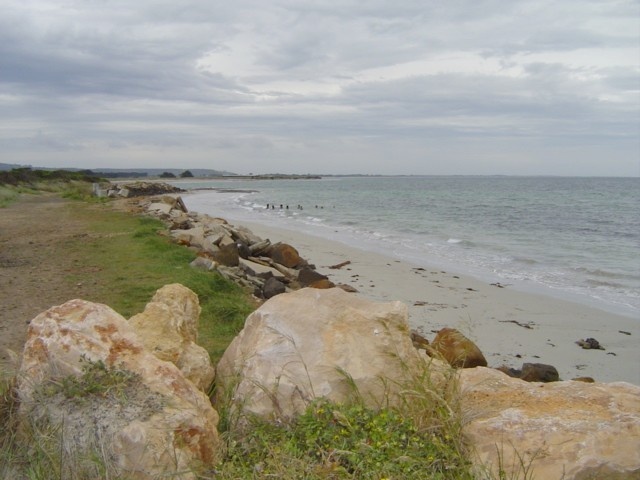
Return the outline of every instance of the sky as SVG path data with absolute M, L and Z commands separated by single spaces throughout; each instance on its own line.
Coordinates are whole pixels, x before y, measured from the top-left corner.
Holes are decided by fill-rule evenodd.
M 238 173 L 409 174 L 640 176 L 640 2 L 636 0 L 257 0 L 212 1 L 198 0 L 0 0 L 0 162 L 33 166 L 94 168 L 208 168 Z

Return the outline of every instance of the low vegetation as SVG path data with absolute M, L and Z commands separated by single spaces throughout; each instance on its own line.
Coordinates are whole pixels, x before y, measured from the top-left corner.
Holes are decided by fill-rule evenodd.
M 82 402 L 88 397 L 95 396 L 103 397 L 112 396 L 123 399 L 125 390 L 139 380 L 139 376 L 125 369 L 109 367 L 102 361 L 91 361 L 81 357 L 82 367 L 82 376 L 71 375 L 64 377 L 58 382 L 45 383 L 39 386 L 37 395 L 42 401 L 59 394 L 67 399 Z
M 17 168 L 6 171 L 0 171 L 0 185 L 11 185 L 15 186 L 19 185 L 26 186 L 30 186 L 37 189 L 39 187 L 47 187 L 43 184 L 51 184 L 57 182 L 69 182 L 73 181 L 88 182 L 97 182 L 101 180 L 89 170 L 74 171 L 64 170 L 34 170 L 25 166 L 24 168 Z
M 47 192 L 59 194 L 66 198 L 89 201 L 98 199 L 91 196 L 91 183 L 103 181 L 89 170 L 78 171 L 56 170 L 33 170 L 29 168 L 18 168 L 7 171 L 0 171 L 0 208 L 4 208 L 17 199 L 19 194 L 23 193 L 38 194 Z
M 429 427 L 423 426 L 404 409 L 386 408 L 376 409 L 368 408 L 361 403 L 339 404 L 320 399 L 309 405 L 300 417 L 289 423 L 254 420 L 246 433 L 238 437 L 229 434 L 229 448 L 226 462 L 221 465 L 215 478 L 228 479 L 246 478 L 313 479 L 452 479 L 472 479 L 467 462 L 461 452 L 458 435 L 451 429 L 450 417 L 431 417 Z
M 250 429 L 234 429 L 228 418 L 220 423 L 226 446 L 225 459 L 221 464 L 197 474 L 199 479 L 244 479 L 248 478 L 311 479 L 472 479 L 460 439 L 458 414 L 447 400 L 433 396 L 423 378 L 407 389 L 409 402 L 396 408 L 369 409 L 354 396 L 354 403 L 337 405 L 321 399 L 311 403 L 303 415 L 291 422 L 253 421 Z M 72 285 L 84 283 L 83 298 L 110 306 L 127 318 L 141 311 L 157 289 L 168 283 L 181 283 L 198 294 L 202 309 L 198 341 L 216 362 L 243 325 L 245 317 L 256 307 L 248 293 L 215 273 L 201 271 L 188 267 L 194 255 L 190 250 L 172 243 L 164 233 L 164 226 L 156 220 L 115 211 L 109 205 L 74 201 L 69 208 L 87 225 L 86 234 L 70 240 L 59 253 L 68 257 L 72 266 L 63 280 Z M 27 441 L 17 441 L 16 411 L 18 403 L 13 394 L 13 378 L 4 378 L 0 387 L 0 477 L 20 479 L 72 478 L 80 480 L 95 478 L 95 471 L 108 472 L 99 451 L 90 457 L 91 469 L 80 468 L 89 460 L 60 457 L 56 445 L 60 444 L 59 431 L 51 427 L 22 429 L 20 435 L 27 435 Z M 119 392 L 132 380 L 125 372 L 113 371 L 98 363 L 86 363 L 82 377 L 67 379 L 49 388 L 51 393 L 80 398 L 102 392 Z M 84 196 L 73 193 L 73 187 L 65 194 L 76 199 Z M 74 472 L 72 477 L 65 477 L 63 472 Z

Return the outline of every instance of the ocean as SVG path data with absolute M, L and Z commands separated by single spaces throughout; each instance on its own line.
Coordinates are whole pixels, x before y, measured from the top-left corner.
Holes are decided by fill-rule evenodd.
M 542 293 L 640 319 L 640 178 L 609 178 L 429 176 L 365 177 L 328 177 L 312 180 L 219 180 L 175 183 L 185 189 L 215 188 L 223 190 L 199 190 L 183 198 L 191 210 L 224 216 L 235 223 L 254 222 L 300 231 L 424 266 L 433 266 L 526 291 Z

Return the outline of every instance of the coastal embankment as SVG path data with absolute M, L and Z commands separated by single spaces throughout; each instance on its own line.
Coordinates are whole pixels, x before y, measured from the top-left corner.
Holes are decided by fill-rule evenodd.
M 71 449 L 74 462 L 64 461 L 64 469 L 76 472 L 88 450 L 100 448 L 106 468 L 117 472 L 187 473 L 183 478 L 195 478 L 190 469 L 215 466 L 217 478 L 247 478 L 256 472 L 281 472 L 289 454 L 267 435 L 268 452 L 277 452 L 273 460 L 247 454 L 264 424 L 272 431 L 274 418 L 287 429 L 294 415 L 331 415 L 319 418 L 322 432 L 335 423 L 342 429 L 319 455 L 316 443 L 311 451 L 315 459 L 350 454 L 338 461 L 350 469 L 355 458 L 358 470 L 336 478 L 360 478 L 362 456 L 368 452 L 379 456 L 365 471 L 392 478 L 431 478 L 435 470 L 453 478 L 496 478 L 530 478 L 527 472 L 550 479 L 637 475 L 638 386 L 602 377 L 560 382 L 554 367 L 552 378 L 531 378 L 522 373 L 519 380 L 482 365 L 519 367 L 520 363 L 553 363 L 539 355 L 509 354 L 501 339 L 511 327 L 512 350 L 563 337 L 553 319 L 588 315 L 573 304 L 546 303 L 546 299 L 434 268 L 420 267 L 320 238 L 266 225 L 239 225 L 209 214 L 189 211 L 182 197 L 168 195 L 127 199 L 110 204 L 140 215 L 123 215 L 102 204 L 93 209 L 62 204 L 61 209 L 79 223 L 49 215 L 45 222 L 52 234 L 40 248 L 54 244 L 28 278 L 49 282 L 64 278 L 65 291 L 104 300 L 107 289 L 121 307 L 114 311 L 104 303 L 76 298 L 42 312 L 31 320 L 15 389 L 20 410 L 13 410 L 13 396 L 5 395 L 2 406 L 12 433 L 20 423 L 41 418 L 67 429 L 60 437 L 80 439 Z M 419 421 L 409 431 L 417 449 L 413 458 L 402 434 L 401 453 L 379 460 L 382 444 L 391 444 L 389 427 L 381 427 L 382 439 L 356 457 L 349 453 L 372 441 L 373 431 L 351 446 L 336 443 L 359 422 L 363 412 L 395 404 L 378 412 L 394 422 Z M 0 470 L 11 471 L 43 437 L 35 431 L 25 445 L 7 434 L 11 459 Z M 559 347 L 605 358 L 623 357 L 624 346 L 613 352 L 597 330 L 603 348 L 583 349 L 570 339 Z M 246 304 L 247 294 L 225 301 L 226 295 L 241 293 L 241 289 L 220 277 L 232 278 L 261 304 L 240 326 L 238 304 Z M 5 235 L 1 241 L 27 255 L 33 242 Z M 143 309 L 139 302 L 150 285 L 165 278 L 173 282 L 158 289 Z M 151 409 L 108 420 L 124 404 Z M 357 418 L 338 410 L 349 399 L 359 402 Z M 109 441 L 94 445 L 81 439 L 105 431 Z M 26 229 L 29 208 L 10 210 Z M 634 339 L 638 331 L 618 322 L 618 334 Z M 69 245 L 90 247 L 90 257 L 73 255 Z M 453 329 L 439 327 L 456 327 L 477 342 L 485 355 Z M 205 399 L 216 367 L 213 405 Z M 166 265 L 160 279 L 151 274 L 150 264 Z M 85 408 L 79 417 L 76 404 L 63 399 L 81 397 Z M 281 282 L 281 292 L 266 292 L 269 280 Z M 479 312 L 492 321 L 474 324 L 471 316 Z M 59 261 L 56 271 L 46 261 L 54 250 Z M 25 320 L 1 323 L 25 330 Z M 582 343 L 595 348 L 597 340 L 586 335 Z M 564 381 L 574 377 L 556 362 Z M 245 414 L 252 418 L 252 430 L 243 429 Z M 219 446 L 221 438 L 231 439 L 228 452 Z M 23 292 L 15 291 L 17 304 L 28 301 Z M 624 357 L 620 370 L 626 376 L 631 370 Z M 117 262 L 116 277 L 104 276 Z M 45 285 L 41 282 L 28 291 L 33 295 Z M 298 455 L 311 444 L 303 438 Z M 232 304 L 236 307 L 234 319 L 228 319 Z M 303 478 L 297 472 L 279 478 Z M 46 266 L 50 277 L 37 276 Z M 69 266 L 81 276 L 67 275 Z M 315 469 L 302 464 L 305 475 Z M 98 215 L 103 222 L 85 222 Z M 219 325 L 213 336 L 206 328 Z M 411 325 L 431 342 L 410 330 Z M 106 290 L 99 294 L 100 277 Z M 255 415 L 265 415 L 262 425 Z

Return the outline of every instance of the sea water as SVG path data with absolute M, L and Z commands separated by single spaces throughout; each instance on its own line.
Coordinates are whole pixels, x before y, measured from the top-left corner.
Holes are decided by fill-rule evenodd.
M 201 190 L 185 199 L 190 209 L 216 215 L 224 215 L 237 222 L 258 222 L 324 237 L 419 265 L 434 266 L 520 289 L 545 293 L 640 319 L 640 178 L 501 177 L 451 176 L 366 177 L 328 177 L 312 180 L 222 180 L 178 184 L 184 188 L 218 188 L 223 190 Z

